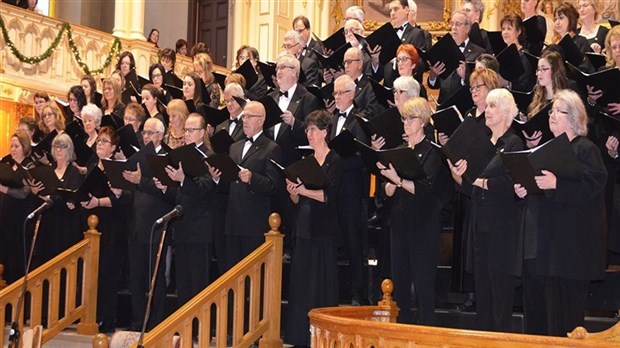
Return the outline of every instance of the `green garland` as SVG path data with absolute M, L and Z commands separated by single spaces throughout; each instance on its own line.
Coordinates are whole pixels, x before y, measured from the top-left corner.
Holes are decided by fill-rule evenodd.
M 115 37 L 109 54 L 101 68 L 94 70 L 88 67 L 83 61 L 78 48 L 73 39 L 73 34 L 69 23 L 63 23 L 58 34 L 51 44 L 44 53 L 38 56 L 28 57 L 24 56 L 15 46 L 15 45 L 10 39 L 9 34 L 2 17 L 0 15 L 0 25 L 2 30 L 2 34 L 5 42 L 10 47 L 11 51 L 16 58 L 23 63 L 36 64 L 41 62 L 50 58 L 53 53 L 58 47 L 65 31 L 66 31 L 70 48 L 77 63 L 84 72 L 85 74 L 92 75 L 101 74 L 111 63 L 113 58 L 117 59 L 121 51 L 122 47 L 120 40 Z

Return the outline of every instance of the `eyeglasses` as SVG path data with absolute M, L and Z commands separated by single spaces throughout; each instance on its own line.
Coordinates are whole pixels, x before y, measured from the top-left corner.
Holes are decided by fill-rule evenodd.
M 459 27 L 468 25 L 469 24 L 462 22 L 458 22 L 454 21 L 449 24 L 453 27 Z
M 143 135 L 150 136 L 154 135 L 155 134 L 162 133 L 158 131 L 143 130 Z
M 344 65 L 348 65 L 352 63 L 353 62 L 358 62 L 362 60 L 360 59 L 347 59 L 349 60 L 345 60 L 343 61 Z
M 106 139 L 105 139 L 100 138 L 96 140 L 96 143 L 102 145 L 107 143 L 111 144 L 111 141 L 110 141 Z
M 345 35 L 349 34 L 353 34 L 358 33 L 362 30 L 355 28 L 346 29 L 346 27 L 343 31 Z
M 186 133 L 193 133 L 194 131 L 198 131 L 202 129 L 203 128 L 185 128 L 182 130 Z
M 67 149 L 68 147 L 68 145 L 66 144 L 54 144 L 52 147 L 53 149 L 58 150 L 63 149 Z
M 123 120 L 126 122 L 135 122 L 138 120 L 135 118 L 124 117 Z
M 289 68 L 289 69 L 293 70 L 296 68 L 292 66 L 282 65 L 278 65 L 277 67 L 276 65 L 276 70 L 284 70 L 285 68 Z
M 568 115 L 568 112 L 566 111 L 555 109 L 550 109 L 548 112 L 548 113 L 550 116 L 556 114 L 561 114 Z
M 299 45 L 299 43 L 297 43 L 293 45 L 285 44 L 283 44 L 282 47 L 284 49 L 290 49 L 294 47 Z
M 404 123 L 411 122 L 413 122 L 414 119 L 418 119 L 421 117 L 414 116 L 411 116 L 407 117 L 401 117 L 401 121 Z
M 353 90 L 347 90 L 345 91 L 334 91 L 332 94 L 334 97 L 344 95 L 346 93 L 348 93 L 352 91 Z
M 260 118 L 264 116 L 260 115 L 257 115 L 247 114 L 243 114 L 242 117 L 244 119 L 256 118 Z
M 224 99 L 225 104 L 233 104 L 235 101 L 235 99 Z
M 392 89 L 394 90 L 392 91 L 394 95 L 400 95 L 406 92 L 405 90 L 396 89 Z
M 396 61 L 400 63 L 403 63 L 413 59 L 409 58 L 411 57 L 405 56 L 400 57 L 396 58 Z
M 478 91 L 481 87 L 486 86 L 486 84 L 480 84 L 473 86 L 470 88 L 470 92 Z
M 545 72 L 550 70 L 552 68 L 550 67 L 537 67 L 536 71 L 537 73 L 540 72 Z
M 77 98 L 73 97 L 71 97 L 67 100 L 70 102 L 77 102 Z
M 160 78 L 164 75 L 161 74 L 152 74 L 152 78 Z
M 304 130 L 306 134 L 307 133 L 313 133 L 317 131 L 319 131 L 321 130 L 317 127 L 312 126 L 314 127 L 309 127 Z

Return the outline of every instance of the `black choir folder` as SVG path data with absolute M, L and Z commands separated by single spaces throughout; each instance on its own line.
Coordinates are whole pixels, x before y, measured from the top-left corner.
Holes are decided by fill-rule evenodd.
M 27 170 L 27 177 L 31 180 L 33 180 L 35 184 L 40 182 L 44 185 L 44 189 L 38 195 L 45 196 L 50 195 L 56 192 L 56 189 L 61 186 L 61 182 L 56 175 L 53 167 L 48 165 L 41 165 Z
M 208 169 L 204 162 L 204 160 L 207 156 L 193 144 L 189 144 L 172 150 L 165 155 L 147 155 L 147 159 L 155 177 L 159 179 L 164 185 L 178 186 L 179 182 L 172 182 L 164 169 L 169 165 L 178 169 L 180 162 L 185 174 L 186 175 L 191 178 L 202 176 L 208 173 Z
M 312 34 L 314 38 L 320 45 L 325 52 L 329 50 L 333 51 L 346 44 L 344 33 L 344 28 L 340 28 L 340 29 L 324 40 L 322 40 L 317 36 L 313 32 Z
M 238 175 L 240 168 L 228 154 L 224 153 L 215 154 L 206 158 L 208 165 L 217 169 L 222 173 L 220 179 L 224 182 L 230 182 L 238 180 Z
M 128 124 L 118 129 L 117 133 L 119 136 L 120 149 L 121 149 L 126 158 L 128 158 L 132 156 L 139 151 L 140 145 L 138 140 L 137 135 L 134 131 L 132 125 Z
M 397 147 L 403 143 L 403 139 L 402 137 L 404 133 L 403 123 L 399 112 L 397 108 L 391 108 L 369 120 L 362 117 L 358 116 L 357 120 L 365 133 L 370 138 L 374 135 L 385 138 L 385 148 L 388 149 Z
M 496 57 L 500 65 L 500 75 L 509 81 L 514 81 L 521 77 L 525 72 L 525 70 L 518 51 L 515 44 L 512 44 L 506 48 L 499 53 Z
M 390 22 L 386 22 L 386 23 L 366 37 L 356 34 L 354 34 L 360 43 L 368 52 L 370 55 L 370 50 L 376 48 L 379 44 L 381 48 L 379 55 L 379 61 L 382 66 L 386 64 L 396 56 L 397 49 L 402 43 L 396 32 L 396 31 Z
M 386 108 L 390 108 L 391 107 L 388 101 L 394 103 L 394 96 L 393 89 L 382 85 L 378 82 L 371 78 L 369 80 L 378 102 Z
M 103 159 L 102 163 L 104 167 L 105 174 L 106 174 L 109 180 L 111 187 L 131 191 L 136 191 L 136 185 L 128 181 L 123 177 L 122 173 L 126 170 L 131 171 L 131 169 L 128 160 L 119 160 Z
M 467 162 L 467 169 L 464 176 L 469 182 L 473 182 L 482 173 L 495 154 L 495 149 L 489 138 L 488 128 L 480 124 L 472 117 L 465 119 L 443 147 L 440 147 L 441 152 L 454 164 L 464 158 Z
M 108 179 L 106 175 L 98 166 L 94 166 L 86 175 L 83 180 L 78 189 L 70 189 L 59 187 L 57 191 L 67 202 L 71 202 L 77 205 L 78 203 L 88 201 L 91 199 L 91 195 L 98 198 L 109 196 L 110 190 L 108 184 Z
M 324 189 L 330 181 L 314 156 L 308 156 L 292 164 L 285 168 L 281 165 L 272 159 L 269 160 L 284 173 L 285 177 L 292 182 L 297 183 L 298 179 L 304 184 L 307 189 L 316 190 Z
M 357 147 L 355 142 L 355 138 L 351 132 L 344 128 L 341 132 L 328 143 L 329 147 L 337 153 L 342 157 L 346 157 L 354 155 L 357 151 Z
M 565 133 L 535 148 L 521 151 L 509 152 L 500 153 L 501 158 L 516 182 L 527 188 L 528 194 L 539 194 L 544 192 L 536 184 L 534 177 L 542 174 L 540 170 L 546 170 L 554 173 L 556 177 L 571 178 L 577 178 L 581 173 L 581 168 L 576 156 L 570 145 L 568 138 Z
M 532 136 L 535 132 L 539 131 L 542 133 L 542 137 L 539 143 L 544 143 L 554 138 L 549 127 L 549 111 L 551 108 L 553 103 L 551 102 L 546 105 L 537 113 L 526 121 L 522 121 L 515 118 L 513 120 L 512 126 L 515 130 L 518 136 L 522 138 L 524 141 L 526 140 L 523 133 L 524 131 L 528 136 Z
M 598 101 L 599 104 L 604 105 L 610 102 L 616 102 L 620 97 L 620 89 L 617 85 L 620 80 L 620 70 L 616 68 L 612 68 L 597 72 L 588 74 L 581 71 L 575 65 L 567 64 L 570 70 L 575 73 L 574 76 L 582 89 L 586 91 L 586 86 L 590 86 L 594 88 L 594 90 L 603 90 L 603 96 Z
M 6 162 L 2 162 L 0 165 L 0 184 L 1 184 L 10 188 L 20 188 L 24 186 L 22 180 L 22 176 L 19 170 L 14 171 L 11 163 Z
M 409 180 L 422 179 L 427 176 L 423 169 L 422 165 L 411 148 L 407 147 L 402 147 L 393 149 L 381 150 L 376 150 L 367 145 L 356 140 L 356 144 L 362 156 L 364 163 L 370 172 L 375 175 L 383 178 L 387 180 L 380 172 L 376 164 L 378 161 L 388 168 L 391 163 L 394 168 L 401 178 Z
M 230 146 L 234 143 L 234 139 L 230 135 L 227 129 L 222 129 L 215 133 L 210 139 L 213 149 L 216 154 L 228 153 Z M 236 127 L 240 127 L 241 125 L 237 123 Z
M 419 50 L 420 55 L 424 60 L 429 62 L 431 66 L 440 61 L 445 64 L 445 71 L 442 75 L 438 76 L 443 79 L 446 78 L 454 71 L 458 68 L 460 62 L 466 60 L 464 55 L 458 47 L 451 35 L 446 34 L 434 45 L 426 52 Z
M 444 109 L 438 110 L 431 116 L 433 123 L 434 128 L 439 132 L 444 134 L 449 137 L 453 134 L 463 121 L 463 117 L 456 106 L 453 105 L 449 107 Z

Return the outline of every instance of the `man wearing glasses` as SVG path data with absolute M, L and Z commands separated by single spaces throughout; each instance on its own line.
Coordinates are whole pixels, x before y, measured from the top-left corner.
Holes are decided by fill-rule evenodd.
M 384 110 L 383 109 L 377 100 L 374 92 L 367 76 L 363 74 L 363 53 L 358 47 L 351 47 L 345 53 L 343 63 L 345 74 L 349 76 L 356 85 L 354 103 L 357 109 L 360 110 L 360 116 L 369 119 L 373 118 Z
M 294 30 L 290 30 L 284 34 L 284 43 L 282 46 L 286 53 L 291 55 L 299 60 L 301 69 L 303 71 L 305 78 L 302 82 L 305 86 L 320 85 L 319 70 L 317 61 L 309 55 L 304 55 L 302 54 L 305 43 L 301 34 Z
M 471 27 L 471 22 L 469 17 L 464 11 L 456 11 L 452 17 L 450 34 L 461 51 L 464 55 L 466 60 L 460 62 L 459 67 L 445 78 L 438 77 L 445 72 L 445 64 L 440 61 L 430 67 L 430 71 L 428 79 L 428 86 L 432 89 L 440 89 L 438 103 L 440 104 L 457 91 L 468 83 L 470 71 L 468 71 L 466 61 L 472 62 L 480 55 L 485 52 L 483 48 L 471 42 L 469 38 L 469 34 Z

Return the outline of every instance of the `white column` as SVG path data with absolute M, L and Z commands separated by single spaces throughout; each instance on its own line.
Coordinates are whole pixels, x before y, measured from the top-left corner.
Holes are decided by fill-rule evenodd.
M 133 0 L 128 7 L 130 8 L 130 17 L 128 18 L 129 38 L 132 39 L 142 40 L 145 41 L 146 39 L 144 35 L 144 21 L 145 5 L 144 0 Z
M 128 2 L 124 0 L 115 0 L 114 26 L 112 35 L 121 38 L 128 38 L 129 28 L 126 26 L 127 22 L 127 18 L 129 18 L 129 13 L 127 9 Z

